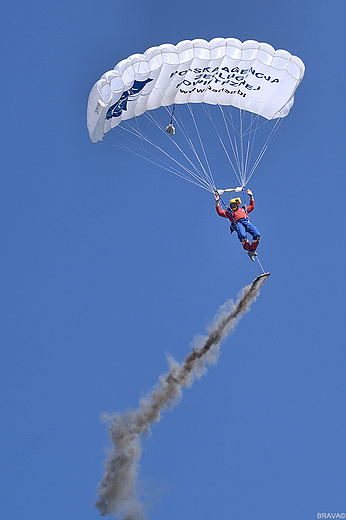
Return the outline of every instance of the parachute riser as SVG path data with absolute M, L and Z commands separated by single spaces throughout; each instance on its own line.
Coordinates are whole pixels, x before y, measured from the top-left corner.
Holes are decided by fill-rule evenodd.
M 246 206 L 245 191 L 245 187 L 244 185 L 242 190 L 243 196 L 243 201 Z
M 235 220 L 234 220 L 229 207 L 225 205 L 225 204 L 221 196 L 220 196 L 219 200 L 224 210 L 225 210 L 229 213 L 231 222 L 234 227 L 236 227 L 236 225 Z M 230 190 L 224 190 L 224 192 L 229 191 L 236 191 L 234 190 L 228 189 Z M 219 194 L 218 190 L 214 190 L 216 191 L 214 192 Z

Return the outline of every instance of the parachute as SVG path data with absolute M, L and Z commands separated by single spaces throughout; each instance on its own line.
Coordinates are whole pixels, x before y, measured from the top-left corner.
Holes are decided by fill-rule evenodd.
M 282 119 L 287 116 L 293 104 L 295 92 L 304 75 L 305 68 L 301 59 L 284 50 L 275 50 L 271 45 L 251 40 L 242 42 L 234 38 L 215 38 L 209 42 L 203 39 L 185 40 L 176 45 L 166 44 L 150 48 L 142 54 L 135 54 L 120 62 L 111 70 L 105 73 L 93 87 L 89 96 L 87 111 L 87 124 L 91 141 L 98 142 L 109 136 L 116 145 L 124 147 L 171 172 L 213 193 L 216 189 L 213 171 L 223 172 L 219 181 L 230 182 L 223 175 L 232 168 L 241 187 L 245 187 L 267 148 Z M 255 146 L 255 135 L 271 121 L 272 125 L 261 146 Z M 219 145 L 222 153 L 216 153 L 217 164 L 211 165 L 209 158 Z

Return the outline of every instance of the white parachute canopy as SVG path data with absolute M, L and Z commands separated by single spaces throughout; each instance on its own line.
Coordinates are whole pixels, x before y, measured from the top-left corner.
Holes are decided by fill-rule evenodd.
M 221 120 L 226 129 L 228 144 L 219 135 L 218 137 L 240 182 L 244 185 L 253 172 L 249 165 L 249 158 L 253 145 L 251 140 L 260 124 L 259 119 L 277 120 L 287 116 L 293 104 L 294 94 L 303 77 L 305 68 L 303 62 L 297 57 L 284 50 L 276 50 L 268 44 L 250 40 L 243 43 L 233 38 L 215 38 L 209 42 L 201 39 L 182 41 L 176 45 L 166 44 L 150 48 L 142 54 L 135 54 L 117 64 L 114 69 L 104 74 L 90 92 L 87 111 L 87 123 L 91 141 L 96 142 L 102 139 L 107 132 L 143 114 L 155 118 L 150 112 L 161 107 L 169 107 L 177 105 L 186 105 L 190 108 L 199 104 L 216 105 L 221 112 Z M 187 157 L 188 167 L 173 159 L 176 167 L 184 167 L 187 174 L 207 176 L 206 189 L 213 191 L 215 187 L 207 157 L 204 163 L 198 158 L 196 167 Z M 234 127 L 234 120 L 227 107 L 235 107 L 240 115 L 240 128 L 236 129 L 237 137 L 231 137 L 230 129 Z M 132 133 L 152 144 L 150 139 L 140 132 L 137 123 L 132 128 Z M 215 121 L 215 116 L 207 109 L 213 125 L 218 134 L 221 125 Z M 196 126 L 197 141 L 202 148 L 201 156 L 205 155 L 200 133 Z M 168 139 L 173 139 L 172 123 L 179 124 L 172 116 Z M 229 150 L 233 150 L 235 165 L 230 158 Z M 191 143 L 193 154 L 197 157 L 197 148 Z M 159 147 L 160 152 L 171 157 L 163 148 Z M 245 123 L 244 114 L 249 114 L 250 119 Z M 180 127 L 184 134 L 184 119 Z M 244 136 L 248 136 L 248 142 L 244 145 Z M 238 146 L 235 138 L 240 138 Z M 185 152 L 177 145 L 184 156 Z

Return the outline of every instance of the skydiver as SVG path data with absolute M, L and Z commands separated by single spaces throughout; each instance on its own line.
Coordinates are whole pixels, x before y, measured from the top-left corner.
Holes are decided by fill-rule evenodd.
M 231 223 L 231 232 L 236 231 L 240 242 L 252 261 L 255 261 L 255 257 L 257 256 L 256 250 L 260 240 L 260 234 L 256 227 L 250 222 L 248 215 L 254 208 L 254 199 L 253 194 L 249 188 L 246 192 L 250 197 L 250 204 L 246 207 L 241 205 L 241 199 L 237 198 L 231 199 L 229 207 L 225 210 L 220 209 L 220 195 L 218 191 L 215 191 L 214 195 L 216 203 L 216 210 L 219 216 L 224 217 L 229 219 Z M 250 245 L 247 236 L 247 232 L 253 237 Z M 223 193 L 220 189 L 219 191 Z

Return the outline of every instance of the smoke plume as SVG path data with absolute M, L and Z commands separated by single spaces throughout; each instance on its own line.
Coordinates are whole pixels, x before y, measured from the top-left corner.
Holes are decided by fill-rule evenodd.
M 257 278 L 238 295 L 238 299 L 235 303 L 231 300 L 222 306 L 215 317 L 208 336 L 199 336 L 195 338 L 192 350 L 181 365 L 171 358 L 169 372 L 159 378 L 159 382 L 151 393 L 140 401 L 138 408 L 107 418 L 110 422 L 109 431 L 110 441 L 114 446 L 109 453 L 104 467 L 105 473 L 99 485 L 98 492 L 99 499 L 95 505 L 103 516 L 110 514 L 121 517 L 125 520 L 143 520 L 145 515 L 142 503 L 137 495 L 136 484 L 138 469 L 138 464 L 141 454 L 141 441 L 140 434 L 150 430 L 152 423 L 160 420 L 162 411 L 172 408 L 178 401 L 181 396 L 182 388 L 191 386 L 195 377 L 199 378 L 205 373 L 207 364 L 211 365 L 217 361 L 221 342 L 231 333 L 243 314 L 249 310 L 250 306 L 256 299 L 261 287 L 268 277 L 269 272 Z

